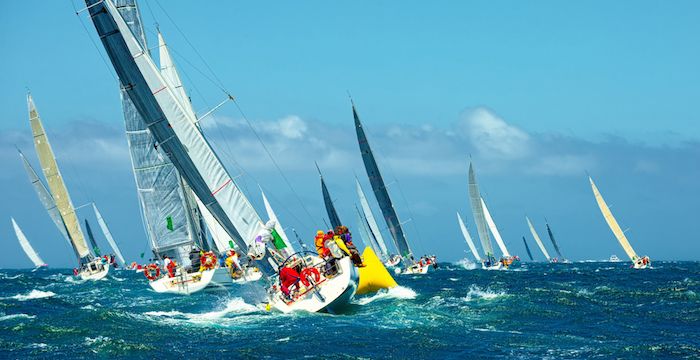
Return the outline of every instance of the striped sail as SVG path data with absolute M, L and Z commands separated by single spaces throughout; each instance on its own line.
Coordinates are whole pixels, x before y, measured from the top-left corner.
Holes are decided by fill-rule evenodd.
M 72 244 L 69 237 L 64 223 L 53 198 L 46 187 L 40 179 L 35 171 L 22 152 L 19 152 L 20 158 L 22 159 L 25 170 L 43 206 L 50 216 L 55 225 L 63 237 L 71 247 L 73 249 Z M 77 252 L 75 256 L 79 259 Z
M 546 223 L 546 227 L 548 232 L 549 237 L 560 260 L 563 260 L 564 258 L 560 251 L 560 249 L 555 239 L 551 229 L 548 223 Z
M 118 260 L 122 265 L 126 265 L 126 262 L 112 235 L 104 219 L 94 203 L 93 202 L 92 206 L 99 225 L 104 235 Z
M 511 256 L 507 249 L 503 240 L 497 228 L 482 197 L 481 200 L 482 206 L 485 218 L 488 226 L 501 251 L 502 255 L 505 257 L 509 257 Z
M 358 196 L 359 197 L 363 215 L 368 226 L 369 233 L 376 241 L 378 249 L 374 249 L 376 254 L 379 254 L 380 257 L 384 259 L 388 259 L 389 253 L 384 240 L 372 211 L 367 200 L 359 180 L 356 179 L 356 188 Z
M 470 161 L 469 170 L 469 192 L 472 211 L 477 227 L 477 231 L 486 257 L 489 258 L 494 256 L 490 238 L 489 235 L 482 201 L 472 163 Z
M 267 198 L 261 188 L 261 193 L 264 204 L 265 209 L 269 220 L 275 221 L 275 229 L 284 242 L 286 246 L 284 251 L 288 257 L 296 252 L 294 248 L 288 238 L 285 232 Z
M 56 203 L 57 208 L 65 225 L 72 244 L 76 252 L 82 260 L 87 260 L 91 257 L 77 217 L 66 187 L 60 172 L 52 149 L 50 145 L 43 126 L 31 95 L 28 95 L 28 102 L 30 122 L 36 151 L 41 165 L 43 174 L 47 181 L 49 190 Z
M 527 254 L 530 260 L 530 261 L 534 261 L 532 254 L 528 245 L 525 237 L 524 236 L 522 237 L 526 250 Z
M 29 259 L 31 260 L 35 267 L 43 266 L 45 263 L 38 254 L 33 248 L 24 234 L 16 222 L 14 218 L 11 218 L 12 224 L 16 235 L 21 247 Z
M 356 132 L 360 150 L 368 177 L 376 199 L 382 212 L 384 218 L 391 234 L 399 254 L 403 259 L 413 261 L 413 254 L 410 248 L 383 179 L 372 151 L 360 119 L 353 103 L 352 108 Z
M 476 260 L 481 260 L 477 250 L 473 241 L 463 221 L 459 212 L 457 212 L 457 216 L 459 225 L 464 238 Z
M 337 227 L 342 225 L 342 222 L 340 220 L 327 187 L 325 183 L 324 179 L 317 164 L 317 168 L 319 173 L 322 192 L 325 208 L 330 221 L 331 226 L 334 230 Z
M 231 237 L 241 251 L 247 252 L 248 246 L 254 243 L 255 237 L 263 231 L 264 227 L 258 214 L 230 176 L 209 144 L 195 125 L 196 120 L 186 111 L 175 92 L 162 75 L 151 58 L 134 36 L 110 0 L 85 0 L 94 24 L 122 84 L 135 106 L 146 122 L 153 136 L 197 196 Z
M 135 106 L 127 91 L 122 87 L 121 94 L 126 132 L 139 201 L 143 217 L 144 225 L 154 254 L 159 257 L 169 255 L 181 263 L 188 263 L 189 259 L 188 254 L 196 236 L 188 211 L 187 203 L 178 171 L 165 153 L 158 148 L 157 143 L 143 118 Z M 135 0 L 117 0 L 116 5 L 135 38 L 146 49 L 146 41 L 139 12 Z
M 529 218 L 526 215 L 526 220 L 527 222 L 532 235 L 543 254 L 549 262 L 550 256 L 547 251 L 544 245 L 536 231 Z
M 591 177 L 589 177 L 589 180 L 598 205 L 604 217 L 610 228 L 628 256 L 633 261 L 637 260 L 638 256 L 631 246 L 624 233 L 611 212 Z

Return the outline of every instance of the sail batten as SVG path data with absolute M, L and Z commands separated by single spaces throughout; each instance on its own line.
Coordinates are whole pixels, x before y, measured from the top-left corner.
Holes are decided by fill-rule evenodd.
M 498 230 L 492 217 L 491 216 L 489 211 L 482 197 L 481 202 L 486 222 L 501 252 L 504 257 L 509 257 L 511 256 Z
M 532 235 L 541 251 L 548 261 L 550 260 L 550 256 L 547 251 L 542 241 L 529 218 L 526 215 L 526 220 L 527 222 Z
M 630 244 L 623 231 L 614 217 L 591 177 L 588 177 L 597 203 L 606 221 L 620 244 L 628 256 L 633 261 L 637 261 L 638 256 Z
M 45 263 L 31 245 L 28 240 L 19 226 L 16 222 L 14 218 L 11 219 L 16 236 L 23 250 L 32 263 L 37 267 L 45 265 Z
M 457 211 L 457 216 L 459 225 L 464 238 L 468 245 L 468 246 L 476 260 L 478 261 L 482 260 L 469 233 L 462 219 L 461 215 Z
M 471 208 L 477 227 L 477 231 L 483 248 L 484 254 L 487 259 L 494 256 L 490 238 L 487 227 L 487 222 L 485 216 L 483 205 L 476 178 L 474 169 L 472 164 L 470 161 L 469 168 L 469 180 L 468 184 Z
M 358 114 L 353 103 L 352 108 L 357 138 L 359 146 L 367 174 L 376 199 L 379 205 L 386 223 L 399 254 L 402 258 L 411 262 L 413 261 L 413 254 L 408 243 L 392 202 L 379 169 Z

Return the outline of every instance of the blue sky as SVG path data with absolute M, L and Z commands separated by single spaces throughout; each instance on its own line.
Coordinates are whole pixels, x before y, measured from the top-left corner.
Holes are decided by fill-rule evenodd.
M 252 119 L 315 218 L 309 219 L 277 174 L 233 105 L 224 107 L 205 129 L 235 174 L 234 160 L 242 164 L 246 175 L 242 178 L 257 205 L 256 180 L 266 189 L 285 224 L 311 234 L 324 211 L 312 160 L 320 161 L 342 217 L 354 223 L 353 171 L 364 177 L 346 92 L 352 92 L 386 177 L 396 178 L 408 201 L 404 201 L 396 184 L 391 189 L 401 218 L 414 218 L 406 227 L 419 252 L 432 252 L 453 261 L 464 249 L 453 212 L 469 213 L 466 186 L 467 154 L 472 154 L 489 207 L 515 253 L 522 253 L 520 236 L 528 233 L 523 216 L 528 213 L 543 232 L 543 217 L 548 217 L 566 255 L 578 259 L 623 255 L 596 208 L 584 171 L 590 171 L 639 252 L 662 259 L 698 259 L 700 244 L 698 240 L 700 133 L 698 99 L 700 88 L 699 4 L 695 2 L 535 2 L 447 2 L 428 6 L 422 2 L 158 2 L 141 3 L 141 9 L 152 44 L 157 21 L 171 47 L 197 110 L 202 113 L 224 96 L 201 72 L 208 74 L 207 63 Z M 142 251 L 145 243 L 122 126 L 120 106 L 114 73 L 101 59 L 102 48 L 87 16 L 76 17 L 71 1 L 25 1 L 0 4 L 0 78 L 4 121 L 0 125 L 0 183 L 6 203 L 0 212 L 0 238 L 8 240 L 8 252 L 0 258 L 0 266 L 26 266 L 12 232 L 8 217 L 12 215 L 51 264 L 71 265 L 71 257 L 29 186 L 13 145 L 19 146 L 34 161 L 24 95 L 31 88 L 76 205 L 95 199 L 130 258 Z

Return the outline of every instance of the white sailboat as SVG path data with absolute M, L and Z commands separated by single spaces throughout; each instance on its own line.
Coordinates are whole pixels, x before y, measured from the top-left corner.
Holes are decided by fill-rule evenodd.
M 484 254 L 484 258 L 482 260 L 482 268 L 489 270 L 498 270 L 503 266 L 502 262 L 495 259 L 487 226 L 487 222 L 483 205 L 484 205 L 479 190 L 474 169 L 471 160 L 469 166 L 468 185 L 470 202 L 475 222 L 477 226 L 477 230 Z
M 59 213 L 62 222 L 66 230 L 72 246 L 79 259 L 79 269 L 75 269 L 74 273 L 85 280 L 98 280 L 107 276 L 110 269 L 109 264 L 105 264 L 102 259 L 93 257 L 88 248 L 68 192 L 59 169 L 52 149 L 32 97 L 28 94 L 27 98 L 28 103 L 30 123 L 33 135 L 35 148 L 40 162 L 43 174 L 47 181 L 49 191 Z
M 549 263 L 551 260 L 550 256 L 542 241 L 529 218 L 529 217 L 526 216 L 526 220 L 528 224 L 531 233 L 541 251 Z
M 14 218 L 10 218 L 16 235 L 21 247 L 36 269 L 48 266 L 41 258 L 31 245 L 19 226 L 16 222 Z
M 104 219 L 95 204 L 93 202 L 92 206 L 99 225 L 103 233 L 114 253 L 118 261 L 122 268 L 126 266 L 126 262 L 110 231 Z
M 643 269 L 651 267 L 651 262 L 648 256 L 640 257 L 637 254 L 631 246 L 626 236 L 611 212 L 591 177 L 589 175 L 589 180 L 597 203 L 608 225 L 625 252 L 632 262 L 635 269 Z
M 348 303 L 354 295 L 357 283 L 357 272 L 347 258 L 341 259 L 333 273 L 328 272 L 323 261 L 317 255 L 303 254 L 280 264 L 279 253 L 265 238 L 270 234 L 256 211 L 234 181 L 196 125 L 196 119 L 186 110 L 172 85 L 165 79 L 144 47 L 135 37 L 111 0 L 85 0 L 93 23 L 116 71 L 122 87 L 145 122 L 158 147 L 166 154 L 193 192 L 231 238 L 241 252 L 256 260 L 255 264 L 276 283 L 276 274 L 290 266 L 305 266 L 301 271 L 310 275 L 304 278 L 310 286 L 299 286 L 300 291 L 290 297 L 283 293 L 281 286 L 271 286 L 269 294 L 269 306 L 284 312 L 297 310 L 316 311 L 335 311 L 338 307 Z
M 501 251 L 502 255 L 500 260 L 503 265 L 507 267 L 511 267 L 515 264 L 519 263 L 519 258 L 510 254 L 490 213 L 482 196 L 481 201 L 485 218 L 490 231 L 494 238 Z
M 484 264 L 469 233 L 462 219 L 461 215 L 457 211 L 457 216 L 459 225 L 463 236 L 468 246 L 476 261 Z

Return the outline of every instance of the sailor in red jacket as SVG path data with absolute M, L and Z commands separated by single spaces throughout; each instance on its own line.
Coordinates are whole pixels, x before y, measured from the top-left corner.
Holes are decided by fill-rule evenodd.
M 284 294 L 288 297 L 290 296 L 290 287 L 298 283 L 301 279 L 299 273 L 293 268 L 287 267 L 283 267 L 280 271 L 279 277 L 281 285 L 281 289 Z

